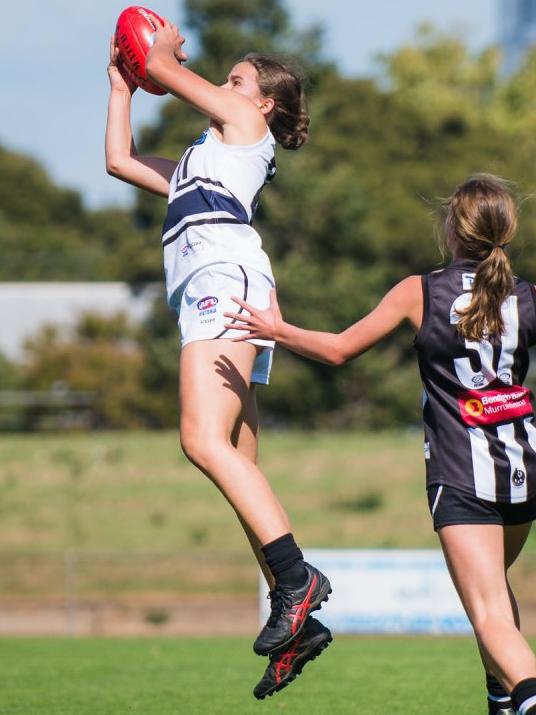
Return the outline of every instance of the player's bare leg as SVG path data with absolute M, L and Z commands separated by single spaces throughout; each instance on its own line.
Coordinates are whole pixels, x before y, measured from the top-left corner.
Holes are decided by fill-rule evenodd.
M 288 649 L 269 657 L 270 661 L 261 679 L 254 689 L 254 694 L 257 699 L 262 699 L 286 687 L 301 673 L 304 665 L 319 656 L 332 640 L 331 632 L 318 621 L 309 616 L 300 637 Z M 231 437 L 231 441 L 241 453 L 256 464 L 258 456 L 258 434 L 259 430 L 256 400 L 256 387 L 252 385 L 249 392 L 249 396 Z M 274 587 L 274 580 L 261 549 L 261 545 L 254 534 L 238 515 L 271 591 Z
M 180 378 L 179 382 L 181 411 L 180 422 L 181 443 L 187 456 L 213 481 L 261 544 L 266 544 L 289 532 L 290 528 L 287 516 L 265 477 L 250 457 L 240 452 L 232 442 L 232 436 L 245 404 L 249 401 L 250 380 L 253 363 L 256 355 L 256 347 L 248 343 L 234 343 L 229 340 L 195 341 L 186 345 L 181 352 Z
M 217 486 L 235 510 L 248 534 L 255 537 L 252 544 L 255 549 L 258 542 L 275 581 L 269 619 L 254 643 L 254 651 L 260 655 L 267 655 L 291 643 L 300 634 L 310 613 L 319 608 L 331 592 L 329 581 L 321 572 L 304 562 L 302 554 L 291 533 L 288 518 L 265 477 L 254 462 L 237 449 L 232 439 L 237 424 L 250 397 L 250 380 L 257 347 L 248 343 L 234 343 L 228 340 L 210 340 L 188 343 L 181 352 L 180 387 L 181 417 L 180 423 L 181 441 L 185 453 Z
M 527 539 L 530 529 L 525 525 L 520 526 L 506 527 L 504 531 L 504 564 L 513 618 L 517 629 L 520 630 L 520 619 L 518 607 L 515 597 L 508 581 L 508 569 L 513 565 L 520 553 Z M 488 715 L 514 715 L 510 695 L 492 673 L 491 674 L 481 653 L 482 660 L 486 674 L 486 682 L 488 705 Z
M 255 464 L 257 464 L 258 454 L 258 445 L 259 425 L 256 398 L 256 385 L 251 385 L 241 413 L 231 436 L 231 442 L 241 454 Z M 246 534 L 259 565 L 271 591 L 275 585 L 275 581 L 261 550 L 261 544 L 253 532 L 244 521 L 241 516 L 237 514 Z
M 438 532 L 450 572 L 465 609 L 472 623 L 482 656 L 488 671 L 495 675 L 509 693 L 521 681 L 536 677 L 536 657 L 517 627 L 513 595 L 508 585 L 505 565 L 507 557 L 511 559 L 528 533 L 530 526 L 510 527 L 508 533 L 499 525 L 457 525 L 444 527 Z

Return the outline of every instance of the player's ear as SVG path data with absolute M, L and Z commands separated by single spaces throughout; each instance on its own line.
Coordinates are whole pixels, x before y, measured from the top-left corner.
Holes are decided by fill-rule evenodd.
M 263 114 L 263 115 L 267 116 L 272 113 L 275 106 L 275 102 L 273 98 L 269 97 L 263 97 L 258 101 L 260 101 L 259 108 Z

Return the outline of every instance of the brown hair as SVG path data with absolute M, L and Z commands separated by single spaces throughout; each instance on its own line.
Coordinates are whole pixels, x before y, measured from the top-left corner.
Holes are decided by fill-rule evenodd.
M 310 120 L 305 100 L 304 83 L 304 78 L 273 56 L 257 53 L 248 53 L 241 61 L 248 62 L 257 70 L 259 87 L 262 94 L 273 99 L 275 104 L 269 124 L 272 132 L 278 143 L 286 149 L 297 150 L 307 141 Z
M 445 201 L 444 243 L 451 252 L 458 246 L 464 256 L 478 261 L 470 304 L 466 309 L 458 311 L 460 318 L 457 328 L 460 334 L 467 339 L 479 341 L 488 337 L 500 337 L 505 329 L 501 309 L 503 301 L 513 292 L 514 277 L 509 259 L 505 251 L 517 231 L 517 205 L 504 180 L 490 174 L 478 174 L 456 188 L 452 196 Z

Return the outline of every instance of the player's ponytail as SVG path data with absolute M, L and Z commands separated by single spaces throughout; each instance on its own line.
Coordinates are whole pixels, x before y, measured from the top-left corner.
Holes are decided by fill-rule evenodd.
M 308 137 L 310 119 L 306 104 L 303 77 L 273 56 L 257 53 L 249 53 L 241 60 L 254 66 L 258 74 L 258 82 L 262 95 L 274 99 L 274 109 L 269 124 L 272 132 L 277 142 L 286 149 L 297 150 L 304 144 Z
M 457 188 L 453 194 L 446 202 L 445 239 L 447 247 L 453 252 L 459 246 L 463 255 L 478 261 L 470 304 L 466 309 L 458 311 L 460 317 L 457 327 L 460 334 L 466 339 L 479 341 L 485 338 L 500 338 L 504 331 L 504 323 L 501 310 L 502 303 L 511 294 L 514 287 L 514 277 L 509 258 L 505 250 L 515 235 L 517 228 L 517 206 L 504 181 L 492 175 L 478 174 Z

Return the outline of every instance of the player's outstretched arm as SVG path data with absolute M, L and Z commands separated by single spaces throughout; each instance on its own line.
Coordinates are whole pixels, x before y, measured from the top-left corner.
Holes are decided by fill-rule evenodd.
M 375 309 L 362 319 L 340 333 L 321 332 L 303 329 L 284 321 L 278 305 L 275 290 L 272 291 L 270 307 L 266 310 L 259 310 L 237 298 L 232 299 L 250 314 L 240 313 L 225 313 L 226 316 L 237 322 L 229 323 L 226 327 L 232 329 L 246 331 L 242 337 L 235 340 L 247 340 L 253 338 L 273 340 L 290 350 L 309 358 L 332 365 L 340 365 L 362 354 L 391 332 L 407 318 L 418 331 L 422 321 L 423 302 L 420 276 L 410 276 L 399 283 L 387 293 Z
M 131 99 L 136 87 L 121 66 L 118 51 L 113 36 L 110 46 L 110 61 L 108 67 L 108 73 L 110 81 L 110 92 L 105 142 L 106 168 L 109 174 L 126 182 L 161 196 L 168 196 L 169 182 L 177 164 L 178 163 L 164 158 L 138 155 L 133 139 L 130 119 L 131 107 Z
M 229 126 L 236 127 L 252 135 L 240 138 L 244 143 L 255 142 L 266 133 L 266 122 L 261 112 L 251 99 L 227 88 L 215 85 L 180 64 L 188 58 L 181 48 L 185 40 L 180 34 L 177 27 L 164 18 L 162 26 L 156 21 L 155 41 L 146 58 L 146 71 L 149 78 L 168 92 L 185 101 L 223 127 Z

